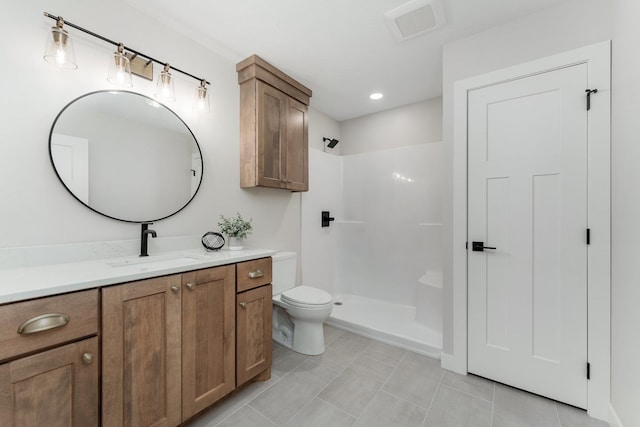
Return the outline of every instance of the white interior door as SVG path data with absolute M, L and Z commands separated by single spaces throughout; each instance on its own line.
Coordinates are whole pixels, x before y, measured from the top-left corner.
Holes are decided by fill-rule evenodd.
M 587 253 L 586 240 L 587 218 L 587 118 L 585 95 L 588 78 L 587 64 L 580 64 L 470 91 L 468 101 L 468 367 L 470 372 L 583 408 L 587 407 Z M 472 251 L 472 241 L 482 242 L 493 249 Z
M 53 132 L 51 144 L 51 155 L 56 167 L 56 170 L 64 183 L 74 195 L 84 203 L 88 205 L 89 201 L 89 176 L 88 139 L 54 133 Z

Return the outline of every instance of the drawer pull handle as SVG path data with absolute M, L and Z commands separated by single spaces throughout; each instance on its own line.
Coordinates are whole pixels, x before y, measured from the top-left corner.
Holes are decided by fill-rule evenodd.
M 177 294 L 178 292 L 179 294 L 180 288 L 179 286 L 171 286 L 171 291 Z
M 246 302 L 240 302 L 239 304 L 242 308 L 246 308 L 246 304 L 247 306 Z
M 187 283 L 186 285 L 188 289 L 192 291 L 193 290 L 195 290 L 196 286 L 194 283 Z
M 258 269 L 257 270 L 249 272 L 248 277 L 252 279 L 258 278 L 264 276 L 264 272 L 262 270 Z
M 18 329 L 18 334 L 25 335 L 41 332 L 56 328 L 62 327 L 69 323 L 70 319 L 68 315 L 60 313 L 51 313 L 42 315 L 30 319 L 21 324 Z
M 90 353 L 84 353 L 82 356 L 82 362 L 87 365 L 92 363 L 93 357 L 94 356 Z

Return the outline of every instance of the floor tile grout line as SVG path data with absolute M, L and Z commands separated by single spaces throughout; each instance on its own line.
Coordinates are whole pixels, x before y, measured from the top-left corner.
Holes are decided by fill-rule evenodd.
M 559 414 L 558 405 L 557 401 L 554 401 L 554 405 L 559 427 L 562 427 L 562 423 Z
M 445 371 L 441 369 L 442 370 L 439 382 L 433 395 L 422 424 L 424 426 L 430 414 L 430 412 L 432 408 L 441 386 L 444 377 Z
M 354 363 L 358 356 L 362 354 L 366 348 L 367 348 L 373 343 L 372 339 L 363 349 L 358 352 L 354 359 L 347 364 L 344 368 L 340 370 L 336 370 L 337 375 L 323 387 L 300 409 L 289 418 L 283 425 L 285 425 L 299 413 L 303 410 L 302 409 L 312 402 L 314 399 L 318 398 L 324 401 L 326 401 L 318 396 L 331 384 L 339 377 L 348 369 L 350 365 Z M 307 360 L 310 360 L 315 363 L 319 366 L 321 366 L 320 363 L 308 358 L 308 355 L 298 367 Z M 347 413 L 349 415 L 353 417 L 357 420 L 357 418 L 352 415 Z M 345 335 L 346 333 L 339 336 L 341 337 Z M 295 369 L 290 372 L 287 376 L 295 370 Z M 336 338 L 332 343 L 338 340 Z M 330 343 L 327 347 L 331 345 Z M 259 410 L 258 412 L 262 414 Z
M 493 386 L 493 391 L 491 412 L 490 425 L 489 427 L 493 427 L 494 419 L 495 404 L 495 400 L 496 396 L 495 397 L 496 391 L 496 384 L 494 381 Z
M 318 396 L 317 396 L 313 399 L 318 399 L 325 403 L 341 412 L 346 415 L 354 419 L 354 426 L 357 421 L 358 421 L 359 417 L 356 417 L 352 415 L 340 408 L 328 401 Z
M 478 396 L 466 391 L 456 387 L 449 384 L 443 384 L 445 383 L 441 384 L 445 387 L 450 389 L 464 394 L 471 397 L 479 399 L 485 402 L 490 403 L 493 401 L 482 397 Z M 493 382 L 492 384 L 492 389 L 493 387 Z

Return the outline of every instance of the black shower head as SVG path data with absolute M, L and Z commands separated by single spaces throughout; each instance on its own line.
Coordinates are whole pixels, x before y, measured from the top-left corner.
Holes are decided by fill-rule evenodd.
M 340 142 L 338 141 L 340 140 L 323 137 L 323 142 L 327 142 L 328 141 L 327 147 L 332 149 Z

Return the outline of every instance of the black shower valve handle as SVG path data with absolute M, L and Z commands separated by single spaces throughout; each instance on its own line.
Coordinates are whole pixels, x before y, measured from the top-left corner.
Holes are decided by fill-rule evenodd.
M 321 215 L 322 223 L 321 221 L 322 227 L 329 227 L 330 223 L 330 222 L 335 220 L 335 218 L 331 217 L 329 211 L 322 211 L 322 217 Z

